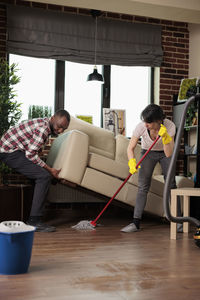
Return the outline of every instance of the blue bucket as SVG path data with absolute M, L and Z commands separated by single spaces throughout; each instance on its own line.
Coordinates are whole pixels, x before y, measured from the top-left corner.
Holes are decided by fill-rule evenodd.
M 33 241 L 34 237 L 35 227 L 27 225 L 25 223 L 18 221 L 5 221 L 0 224 L 0 274 L 5 275 L 13 275 L 20 274 L 28 272 L 31 257 Z

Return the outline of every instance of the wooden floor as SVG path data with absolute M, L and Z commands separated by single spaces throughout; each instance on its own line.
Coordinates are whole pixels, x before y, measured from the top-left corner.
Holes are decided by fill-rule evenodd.
M 31 262 L 28 273 L 22 275 L 0 276 L 0 299 L 17 300 L 80 300 L 117 299 L 155 300 L 168 299 L 172 300 L 199 299 L 200 295 L 200 249 L 194 244 L 192 236 L 195 230 L 188 236 L 184 234 L 178 234 L 178 241 L 169 239 L 169 224 L 162 223 L 157 220 L 144 220 L 141 231 L 136 233 L 128 234 L 120 232 L 120 228 L 129 222 L 124 219 L 113 218 L 107 219 L 102 218 L 101 225 L 94 231 L 74 231 L 70 226 L 76 224 L 75 220 L 58 225 L 56 233 L 35 233 Z

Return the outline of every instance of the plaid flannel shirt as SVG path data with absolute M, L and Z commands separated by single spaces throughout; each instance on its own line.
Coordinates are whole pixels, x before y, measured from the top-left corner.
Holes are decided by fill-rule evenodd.
M 49 124 L 49 118 L 40 118 L 24 121 L 17 125 L 11 128 L 1 137 L 0 142 L 0 153 L 11 153 L 18 150 L 24 152 L 26 157 L 34 163 L 44 167 L 45 165 L 44 161 L 42 161 L 38 155 L 38 153 L 41 149 L 44 144 L 48 141 L 48 137 L 51 132 Z

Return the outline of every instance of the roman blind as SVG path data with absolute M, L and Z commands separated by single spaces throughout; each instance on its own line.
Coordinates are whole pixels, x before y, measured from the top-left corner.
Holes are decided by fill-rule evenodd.
M 8 34 L 7 49 L 9 53 L 37 57 L 71 61 L 73 62 L 94 64 L 95 30 L 95 19 L 91 16 L 87 16 L 55 11 L 51 11 L 35 8 L 7 5 L 7 26 Z M 97 36 L 97 45 L 96 60 L 97 64 L 108 65 L 112 64 L 126 66 L 151 66 L 153 67 L 161 65 L 163 55 L 161 41 L 161 26 L 157 25 L 133 23 L 119 20 L 113 20 L 102 17 L 98 17 Z

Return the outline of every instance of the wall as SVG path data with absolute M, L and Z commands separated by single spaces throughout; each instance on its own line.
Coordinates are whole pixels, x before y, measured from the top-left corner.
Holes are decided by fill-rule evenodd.
M 189 64 L 189 76 L 190 78 L 195 77 L 200 77 L 200 60 L 199 56 L 200 50 L 200 24 L 189 24 L 190 39 L 189 50 L 189 59 L 190 57 Z
M 124 21 L 136 23 L 145 23 L 162 25 L 162 41 L 164 56 L 162 65 L 160 69 L 160 73 L 157 77 L 159 81 L 157 92 L 156 94 L 160 101 L 159 102 L 161 106 L 164 110 L 168 118 L 172 118 L 173 110 L 173 96 L 178 93 L 180 82 L 182 78 L 187 78 L 189 69 L 189 37 L 188 24 L 186 23 L 164 20 L 156 19 L 145 17 L 123 14 L 109 12 L 105 12 L 105 17 L 108 18 L 120 19 Z M 55 10 L 69 13 L 90 15 L 90 10 L 59 6 L 49 4 L 45 4 L 16 0 L 0 1 L 2 2 L 18 5 L 23 5 L 33 7 L 39 7 L 43 9 Z M 6 7 L 4 4 L 0 4 L 0 56 L 6 56 Z M 182 165 L 182 159 L 180 159 L 178 163 L 178 169 L 181 174 L 183 170 Z M 156 102 L 158 103 L 158 98 Z

